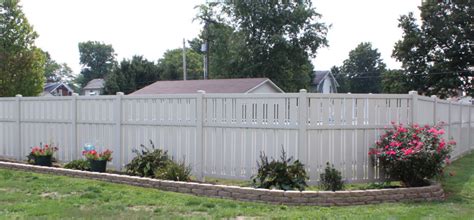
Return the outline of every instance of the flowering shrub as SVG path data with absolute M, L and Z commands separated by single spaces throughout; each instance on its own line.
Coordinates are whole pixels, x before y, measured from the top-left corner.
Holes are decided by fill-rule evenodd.
M 89 160 L 101 160 L 110 161 L 112 160 L 112 156 L 111 158 L 113 152 L 108 149 L 102 152 L 99 152 L 94 149 L 90 150 L 85 150 L 83 151 L 83 155 Z
M 449 164 L 450 153 L 453 147 L 456 143 L 452 140 L 447 142 L 440 136 L 444 134 L 444 130 L 438 125 L 432 127 L 427 125 L 422 127 L 415 124 L 410 126 L 405 127 L 401 124 L 392 123 L 394 127 L 387 130 L 376 143 L 374 147 L 370 149 L 369 155 L 373 155 L 374 157 L 379 159 L 381 166 L 390 177 L 400 179 L 405 186 L 422 186 L 430 184 L 428 180 L 442 173 L 445 164 Z
M 42 145 L 42 143 L 39 144 L 41 145 L 33 147 L 31 151 L 30 155 L 34 157 L 43 156 L 52 156 L 58 149 L 58 148 L 48 144 Z

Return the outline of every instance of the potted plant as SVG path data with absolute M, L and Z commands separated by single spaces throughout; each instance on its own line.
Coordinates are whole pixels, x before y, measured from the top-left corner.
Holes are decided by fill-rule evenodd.
M 103 152 L 99 152 L 94 149 L 89 149 L 91 150 L 87 150 L 83 151 L 83 155 L 86 157 L 90 164 L 90 170 L 94 172 L 105 172 L 106 168 L 107 162 L 112 160 L 111 156 L 113 152 L 107 149 Z
M 40 145 L 32 148 L 30 155 L 34 160 L 34 164 L 36 165 L 45 166 L 52 166 L 52 157 L 54 153 L 58 150 L 58 148 L 51 145 L 46 144 L 43 146 L 41 142 Z

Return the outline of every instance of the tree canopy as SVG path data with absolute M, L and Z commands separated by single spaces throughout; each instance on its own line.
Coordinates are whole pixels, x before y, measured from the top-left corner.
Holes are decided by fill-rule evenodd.
M 161 72 L 161 80 L 183 80 L 183 61 L 182 56 L 183 50 L 178 48 L 179 49 L 168 50 L 164 53 L 163 58 L 158 60 L 158 66 Z M 188 49 L 186 52 L 186 59 L 187 79 L 203 79 L 203 60 L 201 55 L 192 49 Z
M 81 42 L 78 44 L 80 56 L 80 64 L 83 65 L 81 72 L 82 76 L 81 78 L 81 87 L 83 87 L 91 80 L 97 78 L 105 78 L 113 69 L 116 64 L 115 56 L 116 56 L 112 45 L 96 41 L 89 41 L 85 42 Z
M 210 45 L 210 71 L 209 76 L 213 78 L 226 77 L 230 78 L 241 77 L 268 77 L 286 91 L 296 91 L 302 88 L 308 88 L 311 81 L 313 69 L 310 59 L 315 57 L 317 49 L 327 45 L 326 37 L 327 27 L 324 23 L 317 22 L 321 15 L 317 13 L 310 0 L 288 1 L 284 2 L 272 1 L 235 1 L 219 4 L 210 4 L 210 8 L 202 6 L 198 17 L 202 22 L 207 24 L 207 29 L 200 36 L 201 40 L 209 39 Z M 213 10 L 215 7 L 222 10 Z
M 399 20 L 399 26 L 403 31 L 403 37 L 395 45 L 392 56 L 402 63 L 405 76 L 409 79 L 409 87 L 421 93 L 428 95 L 434 94 L 442 97 L 458 95 L 458 89 L 473 96 L 474 92 L 471 77 L 474 75 L 472 69 L 474 62 L 474 30 L 472 26 L 474 19 L 474 8 L 471 0 L 456 0 L 452 1 L 425 1 L 420 8 L 422 25 L 421 26 L 416 23 L 413 13 L 401 16 Z
M 381 78 L 386 66 L 383 62 L 380 54 L 376 48 L 372 48 L 372 43 L 366 42 L 365 43 L 361 43 L 354 49 L 349 52 L 349 57 L 343 61 L 343 65 L 340 67 L 333 67 L 332 71 L 340 85 L 339 92 L 363 93 L 381 93 Z
M 0 96 L 13 96 L 17 94 L 21 94 L 25 96 L 35 96 L 41 93 L 43 89 L 44 79 L 44 67 L 45 59 L 41 50 L 35 46 L 34 42 L 38 35 L 29 23 L 22 10 L 18 0 L 5 0 L 0 2 Z

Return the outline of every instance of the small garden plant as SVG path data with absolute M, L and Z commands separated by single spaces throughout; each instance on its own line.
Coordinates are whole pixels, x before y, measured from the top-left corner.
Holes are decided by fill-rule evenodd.
M 369 155 L 373 155 L 373 159 L 378 159 L 382 168 L 392 178 L 398 179 L 406 186 L 412 187 L 429 185 L 429 180 L 440 175 L 443 171 L 444 166 L 449 163 L 450 155 L 449 155 L 456 143 L 452 140 L 447 142 L 441 137 L 445 131 L 439 126 L 428 126 L 421 127 L 415 124 L 406 127 L 401 124 L 393 124 L 393 128 L 387 130 L 376 143 L 374 147 L 370 150 Z
M 273 159 L 269 161 L 268 157 L 262 152 L 260 156 L 260 162 L 257 162 L 258 170 L 256 175 L 252 178 L 253 186 L 259 188 L 263 188 L 270 189 L 274 188 L 284 190 L 291 190 L 295 189 L 303 191 L 307 185 L 308 176 L 304 168 L 304 165 L 298 160 L 294 160 L 294 162 L 292 157 L 288 158 L 287 157 L 285 152 L 282 148 L 282 155 L 280 156 L 280 160 Z
M 192 170 L 191 166 L 185 164 L 184 160 L 181 162 L 176 162 L 172 160 L 169 160 L 164 167 L 161 167 L 155 170 L 155 178 L 162 179 L 178 181 L 190 181 L 191 179 L 191 174 Z
M 112 154 L 113 152 L 111 150 L 107 149 L 101 152 L 96 151 L 94 146 L 92 145 L 86 145 L 84 148 L 83 155 L 88 161 L 90 165 L 90 171 L 97 172 L 105 172 L 106 170 L 107 162 L 112 160 Z
M 129 164 L 125 166 L 127 174 L 145 177 L 155 177 L 155 171 L 166 166 L 169 160 L 167 152 L 160 149 L 156 149 L 152 141 L 150 139 L 150 149 L 144 145 L 140 145 L 141 150 L 135 149 L 133 151 L 136 155 Z
M 74 160 L 68 163 L 64 166 L 64 168 L 69 169 L 81 170 L 85 171 L 89 171 L 90 169 L 90 165 L 89 161 L 82 159 L 78 159 L 80 160 Z
M 59 149 L 52 144 L 47 144 L 43 145 L 41 142 L 39 146 L 37 146 L 33 147 L 31 151 L 27 156 L 28 160 L 28 162 L 32 162 L 36 165 L 47 166 L 52 166 L 52 161 L 54 160 L 53 156 L 56 151 Z
M 323 190 L 328 190 L 335 191 L 342 190 L 344 187 L 344 183 L 342 180 L 341 172 L 334 168 L 334 165 L 331 166 L 329 162 L 327 162 L 325 170 L 325 172 L 321 174 L 320 175 L 321 180 L 320 181 L 320 185 Z

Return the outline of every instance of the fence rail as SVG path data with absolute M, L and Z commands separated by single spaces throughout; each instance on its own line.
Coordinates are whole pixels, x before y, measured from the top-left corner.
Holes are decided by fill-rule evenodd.
M 276 159 L 282 150 L 305 163 L 312 182 L 317 181 L 327 162 L 331 162 L 339 169 L 346 180 L 352 182 L 365 182 L 377 180 L 380 176 L 378 167 L 369 163 L 368 150 L 391 122 L 403 123 L 434 124 L 444 122 L 446 131 L 445 138 L 452 137 L 458 144 L 453 153 L 456 157 L 474 148 L 474 106 L 455 103 L 431 97 L 425 97 L 414 94 L 310 94 L 303 90 L 299 93 L 281 94 L 207 94 L 203 93 L 180 95 L 124 96 L 121 92 L 114 96 L 83 97 L 75 95 L 68 97 L 20 97 L 0 98 L 0 156 L 23 160 L 32 146 L 53 141 L 60 147 L 57 156 L 59 160 L 65 162 L 80 158 L 83 144 L 90 143 L 102 148 L 108 148 L 114 151 L 112 165 L 119 170 L 133 158 L 132 150 L 152 139 L 157 147 L 164 149 L 177 160 L 185 159 L 193 168 L 195 175 L 240 179 L 247 179 L 256 172 L 256 162 L 261 151 Z

